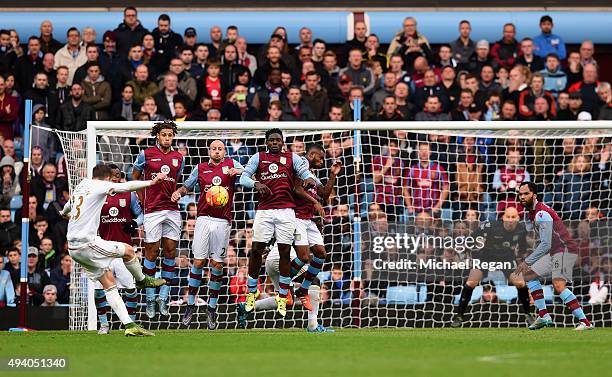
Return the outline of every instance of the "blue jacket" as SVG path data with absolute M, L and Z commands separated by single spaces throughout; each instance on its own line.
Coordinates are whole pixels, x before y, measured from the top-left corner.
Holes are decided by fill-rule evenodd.
M 5 302 L 7 306 L 15 307 L 15 292 L 14 288 L 9 271 L 4 270 L 0 270 L 0 302 Z
M 547 35 L 543 33 L 533 38 L 534 48 L 534 54 L 543 58 L 545 58 L 548 54 L 553 53 L 557 54 L 561 60 L 565 59 L 567 54 L 566 51 L 566 47 L 563 39 L 559 36 L 551 33 Z
M 565 72 L 559 66 L 556 71 L 552 72 L 548 71 L 546 68 L 538 72 L 544 76 L 544 89 L 551 92 L 556 98 L 559 92 L 563 91 L 567 85 L 567 76 Z

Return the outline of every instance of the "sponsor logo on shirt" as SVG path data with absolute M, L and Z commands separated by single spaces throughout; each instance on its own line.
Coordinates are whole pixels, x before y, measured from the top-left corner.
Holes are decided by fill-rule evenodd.
M 268 168 L 268 169 L 270 173 L 274 173 L 278 172 L 278 165 L 274 163 L 271 163 Z
M 213 185 L 217 186 L 221 185 L 222 181 L 221 177 L 217 176 L 216 176 L 214 177 L 213 177 L 212 181 Z
M 109 210 L 109 215 L 115 217 L 119 214 L 119 210 L 115 207 L 111 207 Z
M 162 172 L 160 173 L 169 174 L 170 172 L 170 167 L 166 165 L 163 165 L 160 170 Z

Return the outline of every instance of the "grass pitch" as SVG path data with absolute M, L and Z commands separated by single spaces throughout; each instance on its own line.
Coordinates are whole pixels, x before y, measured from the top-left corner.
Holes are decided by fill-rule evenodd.
M 3 376 L 121 376 L 138 377 L 161 376 L 179 377 L 196 376 L 266 376 L 308 377 L 331 376 L 335 377 L 376 376 L 513 376 L 608 376 L 612 367 L 612 329 L 599 328 L 593 331 L 578 333 L 570 329 L 544 329 L 536 332 L 522 329 L 341 329 L 333 334 L 310 334 L 300 330 L 192 331 L 157 331 L 154 338 L 126 338 L 121 331 L 114 331 L 108 336 L 99 336 L 92 332 L 56 332 L 0 333 L 0 358 L 27 356 L 31 357 L 52 356 L 68 357 L 69 366 L 67 370 L 38 372 L 29 371 L 11 372 L 0 371 Z

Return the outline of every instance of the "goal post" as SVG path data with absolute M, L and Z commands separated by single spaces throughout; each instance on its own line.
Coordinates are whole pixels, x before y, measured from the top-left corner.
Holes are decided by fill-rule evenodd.
M 418 235 L 416 230 L 451 236 L 465 226 L 467 213 L 474 209 L 480 221 L 495 221 L 503 208 L 516 205 L 517 180 L 500 183 L 500 170 L 506 166 L 509 152 L 518 153 L 515 175 L 535 181 L 543 189 L 541 198 L 563 215 L 575 237 L 585 236 L 584 226 L 590 225 L 589 240 L 581 240 L 584 249 L 574 274 L 577 293 L 587 312 L 599 324 L 612 325 L 612 310 L 609 303 L 589 304 L 589 287 L 595 272 L 584 270 L 591 267 L 603 269 L 612 234 L 605 219 L 612 216 L 609 191 L 609 156 L 602 168 L 599 160 L 610 152 L 612 121 L 575 122 L 503 122 L 201 122 L 180 122 L 174 146 L 185 155 L 187 171 L 207 158 L 207 143 L 217 137 L 226 143 L 228 156 L 245 162 L 253 153 L 264 148 L 263 137 L 264 131 L 276 126 L 284 131 L 288 147 L 300 153 L 311 143 L 322 143 L 326 151 L 326 166 L 338 159 L 344 165 L 331 200 L 327 203 L 323 231 L 329 256 L 323 272 L 319 275 L 322 285 L 322 322 L 337 327 L 421 327 L 444 326 L 452 318 L 460 290 L 466 278 L 466 271 L 443 271 L 434 268 L 421 271 L 389 271 L 389 262 L 413 258 L 458 261 L 470 259 L 468 253 L 441 246 L 404 255 L 397 250 L 373 251 L 373 236 L 392 233 Z M 83 133 L 56 132 L 65 152 L 71 188 L 90 173 L 97 162 L 116 162 L 131 177 L 131 164 L 140 150 L 153 145 L 150 131 L 155 122 L 102 122 L 92 121 Z M 231 241 L 232 254 L 224 274 L 224 287 L 219 302 L 219 322 L 221 328 L 235 328 L 235 303 L 245 285 L 243 273 L 251 242 L 255 195 L 247 190 L 237 190 Z M 492 272 L 474 293 L 471 311 L 472 325 L 482 327 L 518 326 L 523 323 L 515 291 L 502 274 Z M 200 193 L 190 193 L 181 202 L 184 232 L 178 250 L 178 276 L 171 289 L 172 306 L 170 318 L 150 320 L 144 316 L 144 306 L 139 306 L 138 319 L 153 329 L 180 327 L 186 280 L 182 274 L 188 272 L 192 207 Z M 71 329 L 96 329 L 96 315 L 92 288 L 76 265 L 71 296 Z M 296 305 L 284 321 L 275 321 L 272 313 L 257 312 L 250 324 L 257 327 L 303 327 L 307 313 Z M 572 315 L 548 295 L 548 304 L 553 305 L 557 326 L 572 325 Z M 203 307 L 192 323 L 193 328 L 206 328 Z M 585 223 L 585 212 L 597 209 L 599 224 Z M 439 200 L 447 186 L 447 196 L 439 210 L 424 202 Z M 206 303 L 206 275 L 198 295 L 200 305 Z M 429 169 L 417 167 L 422 158 L 418 153 L 429 154 Z M 262 275 L 264 293 L 271 294 L 270 286 Z M 326 168 L 317 171 L 319 178 L 326 179 Z M 545 286 L 549 295 L 551 287 L 549 279 Z M 433 185 L 427 191 L 420 184 Z M 386 270 L 376 264 L 385 262 Z

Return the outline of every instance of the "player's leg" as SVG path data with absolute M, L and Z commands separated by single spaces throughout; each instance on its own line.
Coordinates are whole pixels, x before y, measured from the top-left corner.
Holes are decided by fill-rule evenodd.
M 248 287 L 248 291 L 244 308 L 247 313 L 252 312 L 255 308 L 255 303 L 259 295 L 258 286 L 259 281 L 258 279 L 262 261 L 262 256 L 265 248 L 274 235 L 274 231 L 275 227 L 274 223 L 273 210 L 261 210 L 256 212 L 253 227 L 253 237 L 252 248 L 249 256 L 248 275 L 247 283 Z
M 126 336 L 154 336 L 154 334 L 137 325 L 130 316 L 124 303 L 118 291 L 115 279 L 110 271 L 107 271 L 97 279 L 102 284 L 108 303 L 124 326 Z
M 207 224 L 207 222 L 203 216 L 199 216 L 196 221 L 193 244 L 192 243 L 193 250 L 192 250 L 194 258 L 190 271 L 188 282 L 188 291 L 187 306 L 183 315 L 182 323 L 186 326 L 190 325 L 193 315 L 196 311 L 195 302 L 196 304 L 197 295 L 202 282 L 203 274 L 203 270 L 205 262 L 208 257 L 209 243 L 209 237 L 210 233 Z
M 572 281 L 572 272 L 577 256 L 576 254 L 572 254 L 567 252 L 559 253 L 552 256 L 553 266 L 552 276 L 554 289 L 568 309 L 570 310 L 579 323 L 575 330 L 580 330 L 578 331 L 593 329 L 594 327 L 587 318 L 581 306 L 573 292 L 567 287 L 567 281 Z
M 109 306 L 106 298 L 104 290 L 99 282 L 96 281 L 96 288 L 94 292 L 95 303 L 97 312 L 98 319 L 100 324 L 98 334 L 104 335 L 109 334 L 110 328 L 107 315 Z
M 280 316 L 285 317 L 286 313 L 287 299 L 288 292 L 291 281 L 291 269 L 290 254 L 291 246 L 294 242 L 296 217 L 292 208 L 275 210 L 275 228 L 274 232 L 278 247 L 280 259 L 279 260 L 279 285 L 277 301 L 277 311 Z
M 143 223 L 145 236 L 144 237 L 144 249 L 143 272 L 148 278 L 154 278 L 157 271 L 157 261 L 160 249 L 162 233 L 162 223 L 164 219 L 163 213 L 157 212 L 144 214 L 144 219 Z M 152 319 L 155 315 L 156 288 L 150 288 L 145 289 L 146 303 L 146 314 L 149 319 Z
M 545 255 L 534 263 L 528 271 L 523 274 L 524 280 L 527 281 L 527 286 L 531 292 L 534 303 L 538 311 L 538 315 L 536 319 L 529 327 L 529 329 L 534 330 L 540 329 L 544 327 L 549 327 L 554 325 L 551 317 L 546 308 L 546 304 L 540 278 L 549 274 L 552 270 L 552 261 L 550 255 Z
M 506 276 L 509 283 L 516 287 L 517 291 L 518 300 L 522 307 L 526 322 L 530 325 L 535 321 L 535 318 L 532 316 L 530 303 L 529 290 L 525 281 L 522 276 L 511 273 Z M 507 273 L 504 271 L 505 275 Z
M 149 287 L 146 289 L 153 289 L 166 283 L 161 279 L 155 279 L 154 277 L 150 277 L 145 274 L 145 268 L 141 266 L 139 261 L 135 253 L 134 247 L 128 244 L 120 243 L 123 248 L 123 255 L 121 258 L 126 269 L 136 282 L 136 288 L 142 288 Z
M 478 269 L 471 269 L 466 282 L 462 289 L 458 307 L 456 315 L 451 324 L 451 327 L 461 327 L 464 321 L 464 314 L 471 299 L 473 291 L 483 278 L 483 272 Z
M 161 315 L 168 316 L 169 312 L 168 303 L 170 299 L 169 295 L 171 289 L 170 285 L 176 277 L 176 249 L 180 240 L 182 219 L 178 211 L 166 211 L 166 218 L 162 223 L 162 237 L 161 242 L 163 253 L 161 277 L 168 283 L 160 288 L 158 299 L 159 310 Z
M 294 244 L 293 244 L 296 254 L 296 258 L 291 259 L 291 276 L 293 277 L 297 275 L 303 266 L 307 264 L 310 258 L 310 251 L 308 239 L 307 226 L 307 220 L 296 219 L 295 225 Z
M 302 282 L 297 295 L 305 308 L 309 311 L 314 310 L 309 289 L 311 286 L 313 281 L 322 269 L 326 259 L 326 252 L 325 248 L 322 244 L 322 236 L 320 241 L 318 240 L 309 248 L 313 255 L 312 255 L 306 271 L 304 274 Z M 310 236 L 308 241 L 311 241 Z M 309 298 L 306 301 L 305 298 Z
M 138 302 L 138 297 L 135 283 L 135 279 L 133 275 L 127 268 L 124 261 L 119 259 L 114 259 L 111 263 L 111 270 L 115 278 L 118 287 L 123 296 L 124 301 L 129 314 L 133 321 L 135 321 Z M 135 254 L 132 260 L 136 261 L 136 265 L 139 269 L 141 267 Z M 124 255 L 124 260 L 129 257 L 130 252 L 126 250 L 126 255 Z
M 210 258 L 209 262 L 210 270 L 210 278 L 208 282 L 208 310 L 207 323 L 209 331 L 217 329 L 217 312 L 216 314 L 217 303 L 222 283 L 224 262 L 231 232 L 231 225 L 224 220 L 220 221 L 214 220 L 210 222 L 211 231 L 210 246 Z

